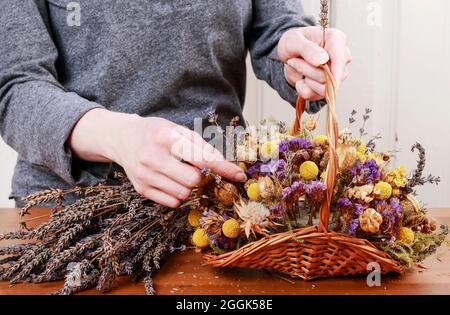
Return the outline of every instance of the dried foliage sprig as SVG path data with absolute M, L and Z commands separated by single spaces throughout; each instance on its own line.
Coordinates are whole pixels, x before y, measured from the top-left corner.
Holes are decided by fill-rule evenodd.
M 417 186 L 421 186 L 427 183 L 435 184 L 437 185 L 440 181 L 440 177 L 437 177 L 430 174 L 424 178 L 423 173 L 425 167 L 426 159 L 426 154 L 425 150 L 421 144 L 417 143 L 412 146 L 411 150 L 413 153 L 416 149 L 419 153 L 419 158 L 417 161 L 417 166 L 415 170 L 407 182 L 407 189 L 411 192 L 413 192 L 413 188 Z
M 51 201 L 57 203 L 47 222 L 34 229 L 0 234 L 0 240 L 32 240 L 32 243 L 0 247 L 0 280 L 9 280 L 12 284 L 21 282 L 38 283 L 66 278 L 64 287 L 54 294 L 71 294 L 94 287 L 103 292 L 111 290 L 117 276 L 128 274 L 140 279 L 145 277 L 145 288 L 150 295 L 154 293 L 151 277 L 154 271 L 159 270 L 162 260 L 185 240 L 189 229 L 186 218 L 186 211 L 167 208 L 145 199 L 135 192 L 130 182 L 121 174 L 117 174 L 118 183 L 114 185 L 103 184 L 93 187 L 78 187 L 68 190 L 51 190 L 26 197 L 27 204 L 21 213 L 25 215 L 31 207 Z M 64 196 L 76 193 L 81 198 L 71 204 L 64 205 Z

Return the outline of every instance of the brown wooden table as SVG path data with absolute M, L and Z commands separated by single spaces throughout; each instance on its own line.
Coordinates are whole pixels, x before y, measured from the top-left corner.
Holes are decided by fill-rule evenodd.
M 366 277 L 358 277 L 316 280 L 311 282 L 305 282 L 301 280 L 281 279 L 276 275 L 257 270 L 228 269 L 222 270 L 202 265 L 201 256 L 192 249 L 173 254 L 155 276 L 154 281 L 154 286 L 158 294 L 209 294 L 218 295 L 261 294 L 265 295 L 286 294 L 450 294 L 450 248 L 444 245 L 433 255 L 422 264 L 427 269 L 415 268 L 401 276 L 391 275 L 382 277 L 382 285 L 378 287 L 367 287 Z M 6 282 L 0 282 L 0 295 L 19 294 L 47 294 L 62 287 L 63 283 L 58 282 L 35 285 L 29 284 L 20 284 L 11 286 Z M 0 233 L 11 231 L 18 229 L 19 218 L 17 209 L 0 209 Z M 110 294 L 146 294 L 142 283 L 132 284 L 129 277 L 120 277 Z M 442 224 L 450 224 L 450 209 L 434 209 L 429 212 Z M 33 218 L 49 212 L 45 209 L 34 209 L 31 213 Z M 94 288 L 82 294 L 98 294 Z

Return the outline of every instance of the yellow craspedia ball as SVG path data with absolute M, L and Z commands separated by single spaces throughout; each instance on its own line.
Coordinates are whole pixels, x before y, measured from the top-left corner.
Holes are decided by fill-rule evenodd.
M 260 197 L 260 192 L 258 183 L 255 182 L 255 183 L 250 184 L 247 189 L 247 195 L 250 200 L 255 201 L 259 199 Z
M 188 215 L 188 221 L 190 225 L 194 227 L 198 227 L 200 224 L 200 222 L 199 222 L 202 216 L 202 211 L 201 211 L 197 209 L 194 209 L 190 211 Z
M 247 171 L 247 167 L 246 163 L 242 162 L 241 163 L 240 161 L 239 166 L 242 170 Z
M 411 244 L 414 242 L 415 236 L 414 231 L 413 233 L 412 229 L 405 227 L 401 227 L 399 230 L 398 235 L 399 236 L 397 236 L 399 240 L 407 244 Z
M 192 238 L 192 243 L 197 247 L 201 249 L 206 248 L 209 244 L 209 240 L 207 235 L 203 229 L 199 228 L 193 233 Z
M 278 158 L 278 154 L 279 154 L 278 150 L 278 146 L 275 142 L 269 141 L 267 142 L 266 142 L 260 146 L 260 158 L 263 160 L 275 159 Z
M 239 222 L 235 219 L 229 219 L 225 221 L 222 226 L 222 231 L 225 236 L 232 239 L 237 238 L 240 234 L 240 226 Z
M 327 136 L 325 135 L 316 135 L 313 139 L 313 141 L 322 145 L 326 143 L 327 139 Z
M 312 180 L 318 177 L 319 169 L 318 167 L 314 162 L 310 161 L 305 161 L 300 165 L 300 169 L 299 169 L 301 177 L 306 180 Z
M 379 197 L 384 200 L 389 198 L 392 194 L 392 188 L 390 184 L 386 182 L 382 181 L 381 181 L 377 183 L 374 188 L 379 192 Z

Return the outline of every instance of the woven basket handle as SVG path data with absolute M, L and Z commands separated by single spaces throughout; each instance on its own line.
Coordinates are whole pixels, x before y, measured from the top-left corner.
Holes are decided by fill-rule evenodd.
M 336 151 L 339 133 L 335 109 L 335 103 L 336 83 L 328 65 L 328 64 L 320 66 L 324 71 L 326 78 L 326 85 L 325 98 L 328 105 L 327 120 L 327 138 L 329 145 L 328 149 L 329 155 L 329 159 L 326 172 L 325 186 L 327 187 L 326 196 L 320 208 L 319 223 L 319 229 L 322 231 L 327 231 L 329 223 L 331 202 L 334 190 L 334 184 L 338 168 L 338 163 Z M 305 101 L 298 95 L 296 105 L 296 117 L 292 131 L 292 135 L 297 135 L 301 128 L 301 118 L 305 108 Z

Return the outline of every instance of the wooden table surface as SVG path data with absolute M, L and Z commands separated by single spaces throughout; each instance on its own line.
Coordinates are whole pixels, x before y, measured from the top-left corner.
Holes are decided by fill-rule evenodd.
M 202 265 L 200 254 L 191 249 L 173 254 L 154 277 L 154 286 L 158 294 L 192 294 L 235 295 L 246 294 L 250 295 L 301 294 L 444 294 L 450 294 L 450 248 L 444 245 L 433 255 L 421 264 L 427 269 L 415 268 L 403 275 L 383 275 L 380 287 L 368 287 L 364 276 L 347 278 L 323 279 L 307 282 L 300 280 L 282 279 L 275 275 L 264 271 L 235 269 L 215 269 L 211 267 Z M 62 287 L 63 283 L 60 281 L 35 285 L 31 284 L 20 284 L 11 286 L 6 282 L 0 282 L 0 295 L 17 294 L 47 294 Z M 110 294 L 146 294 L 142 283 L 132 284 L 129 277 L 120 277 Z M 17 209 L 0 209 L 0 233 L 17 230 L 19 221 Z M 437 219 L 440 224 L 450 224 L 450 209 L 434 209 L 429 212 Z M 49 211 L 45 209 L 33 209 L 31 216 L 39 216 Z M 82 294 L 99 294 L 94 288 Z

